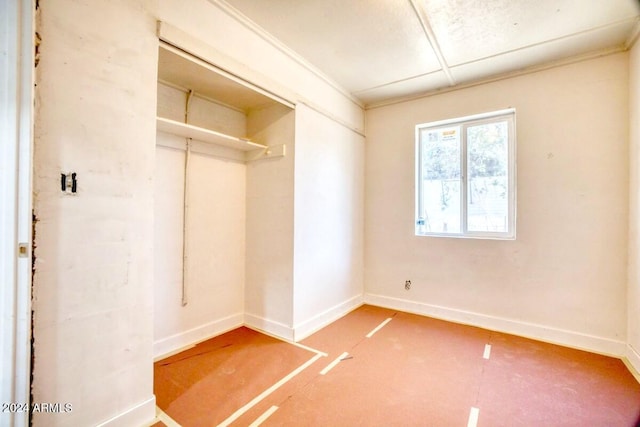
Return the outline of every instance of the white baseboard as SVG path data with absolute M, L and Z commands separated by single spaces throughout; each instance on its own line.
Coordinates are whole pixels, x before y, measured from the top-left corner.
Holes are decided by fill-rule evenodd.
M 159 340 L 155 341 L 153 345 L 153 353 L 155 359 L 167 356 L 179 350 L 187 348 L 197 343 L 237 328 L 243 325 L 243 313 L 238 313 L 191 329 Z
M 536 324 L 455 309 L 402 299 L 372 294 L 365 294 L 364 299 L 365 304 L 373 305 L 427 316 L 440 319 L 520 336 L 615 357 L 624 357 L 627 353 L 627 347 L 625 342 L 550 327 Z
M 156 400 L 154 395 L 152 397 L 141 403 L 136 405 L 122 413 L 98 425 L 97 427 L 127 427 L 125 426 L 136 427 L 146 425 L 156 417 Z
M 634 376 L 640 383 L 640 353 L 629 344 L 627 346 L 626 359 L 625 361 L 627 366 L 630 371 Z
M 294 341 L 299 341 L 307 337 L 322 328 L 326 326 L 350 312 L 363 304 L 363 295 L 358 295 L 329 309 L 295 326 L 294 327 Z
M 255 315 L 246 313 L 244 315 L 244 322 L 245 326 L 258 331 L 263 331 L 278 338 L 288 341 L 293 341 L 294 336 L 294 332 L 293 328 L 284 324 Z

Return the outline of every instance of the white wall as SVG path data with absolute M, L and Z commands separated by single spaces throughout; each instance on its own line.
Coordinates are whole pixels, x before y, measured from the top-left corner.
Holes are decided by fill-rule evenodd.
M 627 299 L 628 305 L 628 343 L 629 347 L 627 355 L 637 371 L 640 372 L 640 174 L 640 47 L 640 43 L 636 42 L 630 54 L 629 75 L 630 109 L 629 113 L 630 121 L 630 190 L 629 198 L 630 212 L 629 247 L 629 278 Z
M 35 337 L 34 401 L 72 403 L 74 412 L 66 414 L 37 414 L 34 425 L 140 425 L 154 417 L 152 368 L 155 313 L 159 317 L 162 307 L 154 307 L 154 190 L 171 177 L 155 177 L 155 139 L 157 43 L 156 19 L 166 21 L 208 48 L 206 58 L 294 103 L 301 101 L 313 104 L 352 128 L 363 128 L 363 111 L 358 105 L 217 6 L 205 0 L 89 1 L 54 0 L 40 3 L 41 62 L 38 71 L 35 156 L 36 269 L 34 283 Z M 286 132 L 287 157 L 246 165 L 246 322 L 294 339 L 294 131 L 294 113 L 290 112 L 275 123 Z M 240 264 L 235 265 L 224 280 L 215 284 L 225 295 L 228 313 L 235 312 L 241 286 L 226 287 L 228 283 L 242 281 Z M 76 196 L 63 195 L 59 189 L 60 172 L 77 172 L 80 190 Z M 359 144 L 341 136 L 350 148 L 331 148 L 356 170 L 361 166 L 351 157 Z M 185 329 L 208 321 L 200 315 L 213 296 L 208 292 L 197 316 L 179 319 Z M 357 286 L 360 261 L 356 244 L 349 269 L 332 277 L 353 277 Z M 324 304 L 340 305 L 339 297 L 352 298 L 355 287 L 344 291 L 334 289 Z M 242 181 L 237 165 L 224 163 L 220 187 L 229 176 Z M 208 159 L 195 160 L 206 181 L 221 176 L 207 168 Z M 157 163 L 176 165 L 181 161 L 177 153 L 163 153 Z M 179 331 L 161 321 L 157 325 L 161 336 Z M 203 240 L 208 262 L 219 252 Z M 234 197 L 232 214 L 241 215 L 241 201 Z M 213 193 L 204 191 L 200 203 L 210 204 Z M 301 317 L 313 315 L 324 306 L 316 306 Z M 211 312 L 217 311 L 221 302 L 210 303 Z M 352 207 L 357 208 L 362 193 L 356 195 Z M 357 239 L 359 230 L 345 232 Z M 180 246 L 174 235 L 168 244 Z M 354 178 L 345 177 L 348 188 Z M 314 118 L 307 126 L 318 126 Z
M 257 85 L 265 88 L 293 102 L 302 100 L 324 110 L 339 120 L 357 129 L 363 129 L 363 112 L 361 107 L 329 84 L 311 72 L 300 63 L 275 46 L 270 41 L 251 30 L 251 24 L 236 19 L 216 0 L 195 0 L 187 3 L 177 0 L 160 0 L 159 19 L 164 21 L 198 40 L 203 41 L 207 44 L 206 54 L 211 57 L 215 56 L 215 64 Z
M 270 41 L 268 37 L 253 31 L 251 24 L 238 19 L 217 1 L 194 1 L 185 6 L 184 2 L 166 0 L 160 2 L 159 18 L 170 31 L 174 44 L 178 39 L 187 50 L 295 104 L 306 103 L 330 116 L 332 120 L 322 119 L 334 127 L 338 121 L 354 129 L 363 129 L 363 112 L 360 106 L 319 77 Z M 276 123 L 273 128 L 290 128 L 282 131 L 287 145 L 287 157 L 252 163 L 247 166 L 247 254 L 245 296 L 245 321 L 250 325 L 286 338 L 294 339 L 294 253 L 294 165 L 299 168 L 294 142 L 293 117 Z M 343 302 L 339 298 L 353 298 L 353 286 L 360 286 L 356 272 L 362 269 L 361 255 L 355 250 L 352 258 L 335 267 L 342 270 L 345 262 L 350 264 L 349 273 L 337 272 L 333 277 L 340 277 L 342 287 L 347 276 L 352 275 L 357 279 L 346 291 L 338 291 L 321 304 L 323 311 Z M 304 135 L 306 127 L 315 128 L 318 124 L 313 120 L 307 123 L 298 123 L 296 115 L 295 132 Z M 300 321 L 317 315 L 318 306 L 312 309 L 306 307 L 298 312 Z M 348 177 L 344 185 L 349 186 L 352 178 Z M 275 139 L 267 144 L 282 144 Z M 253 111 L 253 120 L 261 121 Z M 258 134 L 256 141 L 264 142 Z M 354 238 L 361 231 L 354 230 Z M 248 128 L 255 126 L 248 122 Z
M 185 274 L 187 304 L 182 306 L 183 260 L 183 234 L 186 139 L 158 131 L 155 176 L 155 221 L 154 340 L 154 356 L 159 357 L 243 324 L 245 260 L 246 167 L 243 162 L 222 157 L 226 154 L 242 158 L 242 153 L 196 141 L 191 142 L 192 148 L 188 169 L 187 268 Z M 245 113 L 202 98 L 197 93 L 191 98 L 187 122 L 191 124 L 241 137 L 247 136 L 247 118 Z M 186 92 L 158 84 L 158 116 L 178 121 L 185 121 Z
M 182 257 L 183 233 L 183 208 L 185 151 L 158 146 L 156 153 L 155 188 L 155 223 L 154 338 L 154 355 L 157 357 L 240 325 L 243 321 L 245 258 L 245 190 L 246 165 L 240 163 L 194 152 L 190 155 L 187 236 L 187 267 L 186 286 L 187 304 L 182 306 L 183 261 Z M 159 132 L 157 138 L 184 139 Z
M 159 19 L 172 28 L 173 41 L 179 39 L 187 49 L 236 75 L 270 91 L 294 104 L 304 102 L 315 106 L 336 120 L 356 129 L 363 129 L 363 113 L 362 108 L 273 44 L 266 38 L 251 30 L 251 25 L 236 18 L 214 0 L 210 1 L 201 0 L 190 2 L 188 6 L 176 0 L 160 1 Z M 245 296 L 245 323 L 283 337 L 293 339 L 294 311 L 294 165 L 295 153 L 293 116 L 276 121 L 273 128 L 282 133 L 287 149 L 287 157 L 252 163 L 247 166 L 247 250 Z M 249 113 L 248 129 L 257 125 L 249 123 L 253 114 L 254 123 L 261 121 L 259 112 Z M 281 145 L 277 138 L 271 141 L 261 140 L 262 136 L 249 133 L 257 141 Z M 355 271 L 359 262 L 356 255 L 351 262 Z M 295 132 L 307 125 L 295 123 Z M 274 111 L 265 114 L 280 114 Z
M 35 231 L 34 321 L 35 357 L 33 388 L 34 402 L 71 403 L 74 411 L 67 413 L 35 413 L 35 426 L 87 426 L 107 422 L 114 417 L 113 425 L 140 425 L 154 416 L 152 360 L 153 318 L 153 183 L 155 132 L 157 40 L 155 36 L 154 1 L 89 1 L 54 0 L 40 3 L 39 33 L 42 39 L 40 63 L 37 72 L 34 173 L 34 206 L 37 219 Z M 60 189 L 60 172 L 77 172 L 79 187 L 77 196 L 64 195 Z
M 317 329 L 361 304 L 363 289 L 363 220 L 364 188 L 364 137 L 336 123 L 301 103 L 296 109 L 295 205 L 294 282 L 294 323 L 296 339 L 300 339 Z
M 623 354 L 626 337 L 626 266 L 628 215 L 628 55 L 623 53 L 367 111 L 365 262 L 366 300 L 376 303 L 605 352 Z M 414 125 L 421 123 L 501 109 L 514 106 L 517 112 L 517 239 L 513 241 L 480 240 L 419 237 L 414 236 Z M 404 290 L 404 280 L 412 280 L 411 291 Z
M 248 134 L 253 140 L 268 145 L 286 144 L 286 156 L 257 161 L 247 164 L 246 263 L 245 304 L 245 322 L 249 325 L 287 339 L 293 339 L 292 327 L 293 292 L 294 172 L 295 144 L 294 138 L 295 120 L 293 111 L 285 107 L 276 106 L 268 109 L 251 111 L 248 118 Z

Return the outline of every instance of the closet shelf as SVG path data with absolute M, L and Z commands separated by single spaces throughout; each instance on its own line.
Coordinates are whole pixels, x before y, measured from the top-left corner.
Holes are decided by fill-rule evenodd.
M 210 143 L 243 151 L 250 151 L 260 149 L 265 150 L 269 147 L 251 141 L 211 130 L 172 120 L 160 117 L 157 117 L 156 121 L 157 125 L 157 130 L 160 131 L 180 136 Z

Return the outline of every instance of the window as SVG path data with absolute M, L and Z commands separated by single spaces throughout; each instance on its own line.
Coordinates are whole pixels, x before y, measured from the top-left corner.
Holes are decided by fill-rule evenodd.
M 515 239 L 515 110 L 510 109 L 490 113 L 425 124 L 416 125 L 416 235 L 508 239 Z

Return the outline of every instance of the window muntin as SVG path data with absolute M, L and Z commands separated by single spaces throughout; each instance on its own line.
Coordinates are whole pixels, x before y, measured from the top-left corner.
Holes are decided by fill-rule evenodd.
M 509 239 L 515 239 L 515 111 L 511 109 L 481 115 L 425 124 L 416 126 L 416 234 L 455 237 L 475 237 Z

